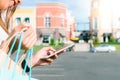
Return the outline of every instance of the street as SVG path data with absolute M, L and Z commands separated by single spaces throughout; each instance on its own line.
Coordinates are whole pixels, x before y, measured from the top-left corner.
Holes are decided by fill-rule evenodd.
M 46 66 L 42 66 L 34 68 L 33 67 L 33 72 L 32 77 L 36 78 L 40 80 L 119 80 L 120 78 L 120 53 L 95 53 L 79 52 L 67 52 L 61 55 L 50 65 Z

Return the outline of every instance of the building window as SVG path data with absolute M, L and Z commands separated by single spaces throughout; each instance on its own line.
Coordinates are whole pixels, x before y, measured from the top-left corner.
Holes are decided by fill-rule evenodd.
M 49 43 L 49 35 L 43 35 L 43 43 Z
M 46 13 L 45 16 L 45 27 L 49 28 L 51 25 L 51 18 L 49 13 Z
M 61 18 L 61 27 L 64 27 L 64 18 Z
M 21 18 L 19 17 L 16 18 L 16 23 L 17 25 L 21 24 Z
M 64 15 L 62 14 L 60 15 L 61 21 L 61 27 L 64 27 Z
M 47 16 L 45 18 L 45 26 L 49 28 L 51 25 L 51 18 Z
M 30 18 L 28 17 L 27 17 L 23 20 L 25 21 L 23 22 L 30 23 Z

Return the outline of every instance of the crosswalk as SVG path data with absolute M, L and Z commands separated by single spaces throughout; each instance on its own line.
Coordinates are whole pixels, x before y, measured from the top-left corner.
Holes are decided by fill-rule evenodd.
M 65 69 L 64 71 L 64 65 L 63 64 L 59 64 L 59 59 L 55 61 L 54 60 L 53 64 L 46 66 L 41 66 L 34 68 L 33 67 L 32 77 L 36 78 L 40 80 L 64 80 L 64 73 Z

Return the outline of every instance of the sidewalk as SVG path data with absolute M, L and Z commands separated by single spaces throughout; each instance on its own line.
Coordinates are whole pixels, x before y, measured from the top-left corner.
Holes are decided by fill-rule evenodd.
M 90 50 L 90 46 L 89 43 L 76 43 L 73 49 L 75 52 L 88 52 Z

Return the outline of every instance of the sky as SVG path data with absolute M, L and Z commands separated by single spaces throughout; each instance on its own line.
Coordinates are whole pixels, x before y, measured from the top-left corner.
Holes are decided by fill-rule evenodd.
M 69 11 L 70 9 L 72 13 L 72 17 L 73 15 L 77 21 L 80 22 L 85 22 L 85 23 L 89 21 L 88 16 L 89 18 L 90 12 L 90 0 L 23 0 L 23 2 L 21 6 L 36 6 L 36 4 L 40 3 L 44 3 L 48 2 L 52 3 L 56 2 L 54 3 L 61 3 L 65 4 Z
M 85 30 L 89 30 L 89 24 L 87 23 L 89 23 L 90 9 L 91 4 L 90 3 L 91 0 L 23 0 L 23 4 L 22 2 L 21 6 L 34 7 L 39 3 L 50 3 L 48 2 L 53 3 L 60 3 L 65 4 L 69 11 L 70 10 L 73 17 L 74 15 L 77 24 L 76 29 L 77 30 L 81 30 L 79 31 Z

